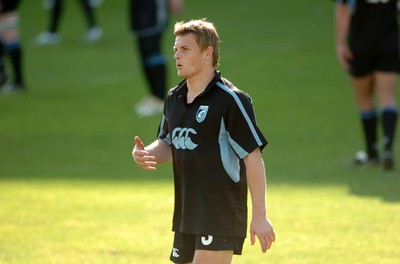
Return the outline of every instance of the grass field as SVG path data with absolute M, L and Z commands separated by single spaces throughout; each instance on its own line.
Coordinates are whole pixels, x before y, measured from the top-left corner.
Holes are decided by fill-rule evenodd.
M 38 1 L 23 1 L 21 8 L 21 25 L 28 90 L 23 94 L 0 95 L 0 264 L 85 263 L 139 263 L 152 264 L 167 263 L 173 236 L 170 230 L 173 205 L 173 189 L 171 165 L 161 166 L 156 174 L 142 171 L 132 161 L 133 136 L 140 135 L 147 144 L 155 138 L 159 117 L 142 118 L 135 116 L 132 106 L 146 94 L 146 86 L 141 71 L 135 44 L 128 32 L 126 1 L 106 1 L 98 10 L 99 19 L 104 31 L 104 39 L 93 45 L 83 44 L 84 21 L 76 1 L 68 1 L 62 27 L 63 40 L 58 46 L 35 47 L 31 41 L 45 26 L 48 17 Z M 319 0 L 287 1 L 203 1 L 186 1 L 186 12 L 172 19 L 164 47 L 170 55 L 170 86 L 177 82 L 171 51 L 173 42 L 172 27 L 175 20 L 205 17 L 216 24 L 220 32 L 222 57 L 220 70 L 222 74 L 253 97 L 259 125 L 270 142 L 264 154 L 268 177 L 268 211 L 277 233 L 277 241 L 266 255 L 262 254 L 258 245 L 252 248 L 246 240 L 243 256 L 233 258 L 235 264 L 255 264 L 264 263 L 301 264 L 338 263 L 342 264 L 397 263 L 400 259 L 400 167 L 399 128 L 395 147 L 398 167 L 387 173 L 376 167 L 356 168 L 350 165 L 353 155 L 363 144 L 354 100 L 347 77 L 336 62 L 334 46 L 333 3 Z

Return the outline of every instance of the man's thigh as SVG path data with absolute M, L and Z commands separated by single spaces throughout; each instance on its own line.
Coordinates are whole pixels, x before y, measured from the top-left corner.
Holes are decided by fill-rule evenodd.
M 211 264 L 230 264 L 232 260 L 233 252 L 233 250 L 223 250 L 219 251 L 205 250 L 200 250 L 200 249 L 195 251 L 194 259 L 193 260 L 193 264 L 200 264 L 204 263 Z

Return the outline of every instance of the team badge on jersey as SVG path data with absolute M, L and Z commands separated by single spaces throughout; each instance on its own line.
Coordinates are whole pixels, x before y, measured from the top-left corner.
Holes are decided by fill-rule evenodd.
M 196 114 L 196 121 L 200 123 L 204 121 L 206 117 L 208 110 L 209 106 L 201 105 L 198 110 Z

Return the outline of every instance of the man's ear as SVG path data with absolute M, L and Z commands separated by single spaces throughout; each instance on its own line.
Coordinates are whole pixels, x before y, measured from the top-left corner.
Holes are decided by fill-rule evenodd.
M 212 47 L 210 46 L 208 46 L 205 51 L 205 54 L 206 58 L 210 58 L 212 59 L 214 51 Z

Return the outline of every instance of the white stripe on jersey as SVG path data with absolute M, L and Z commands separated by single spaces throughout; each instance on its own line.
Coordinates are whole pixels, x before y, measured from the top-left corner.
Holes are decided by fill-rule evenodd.
M 159 132 L 157 138 L 161 138 L 164 133 L 164 127 L 166 122 L 166 118 L 164 114 L 162 117 L 162 118 L 159 128 Z M 162 139 L 169 145 L 171 145 L 172 142 L 171 141 L 170 133 L 169 133 L 163 138 Z
M 238 96 L 231 90 L 226 86 L 223 84 L 219 82 L 217 82 L 216 85 L 218 86 L 228 93 L 233 97 L 235 101 L 242 113 L 256 141 L 259 146 L 262 146 L 262 142 L 258 134 L 257 133 L 255 128 L 252 122 L 243 105 Z

